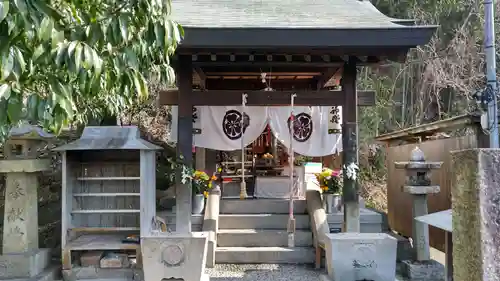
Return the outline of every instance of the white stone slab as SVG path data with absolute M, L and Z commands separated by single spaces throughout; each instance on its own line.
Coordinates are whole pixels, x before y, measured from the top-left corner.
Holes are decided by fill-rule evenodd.
M 449 232 L 452 232 L 452 211 L 453 210 L 449 209 L 447 210 L 438 212 L 430 214 L 417 217 L 414 219 L 416 220 L 435 227 Z
M 396 264 L 397 240 L 389 235 L 382 233 L 339 233 L 337 234 L 327 234 L 326 247 L 325 251 L 328 275 L 333 281 L 357 281 L 362 280 L 385 281 L 391 281 L 395 280 Z

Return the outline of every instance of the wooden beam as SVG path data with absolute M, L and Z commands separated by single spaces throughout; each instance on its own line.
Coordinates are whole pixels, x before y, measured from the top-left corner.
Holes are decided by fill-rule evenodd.
M 272 92 L 264 91 L 244 91 L 238 90 L 234 91 L 211 90 L 207 91 L 191 91 L 190 99 L 193 106 L 199 105 L 216 106 L 232 106 L 241 105 L 241 96 L 244 92 L 248 94 L 247 103 L 248 106 L 287 106 L 290 102 L 290 98 L 292 94 L 297 94 L 295 100 L 295 104 L 299 106 L 342 106 L 345 102 L 344 96 L 342 91 L 330 91 L 326 90 L 316 91 L 276 91 Z M 178 105 L 179 94 L 178 90 L 169 90 L 160 92 L 158 105 Z M 373 106 L 375 103 L 375 91 L 357 91 L 358 99 L 357 106 Z

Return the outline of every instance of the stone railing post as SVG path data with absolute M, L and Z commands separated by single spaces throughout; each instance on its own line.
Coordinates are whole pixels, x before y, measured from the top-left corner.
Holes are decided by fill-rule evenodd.
M 215 265 L 215 253 L 217 246 L 218 221 L 219 215 L 219 208 L 221 193 L 220 187 L 216 184 L 208 196 L 206 208 L 205 209 L 203 225 L 203 231 L 208 233 L 207 257 L 206 262 L 206 267 L 213 268 Z
M 434 162 L 426 161 L 423 151 L 416 147 L 411 153 L 409 162 L 395 162 L 396 169 L 405 169 L 407 176 L 406 184 L 402 188 L 404 192 L 412 195 L 413 207 L 413 214 L 412 218 L 423 216 L 428 214 L 427 200 L 428 194 L 440 193 L 440 185 L 431 185 L 430 174 L 432 170 L 438 169 L 442 166 L 442 162 Z M 417 221 L 413 219 L 413 237 L 414 261 L 403 261 L 406 267 L 406 274 L 412 279 L 418 279 L 423 278 L 426 280 L 432 280 L 438 276 L 441 277 L 444 275 L 444 268 L 430 259 L 429 232 L 429 228 L 427 224 Z
M 6 179 L 3 234 L 3 253 L 0 257 L 0 278 L 31 278 L 41 274 L 48 276 L 54 272 L 47 269 L 50 259 L 50 249 L 39 249 L 38 210 L 38 201 L 37 192 L 39 187 L 38 176 L 39 172 L 51 170 L 50 159 L 39 159 L 39 150 L 43 148 L 44 141 L 53 136 L 43 132 L 40 128 L 28 125 L 11 129 L 10 135 L 4 146 L 4 159 L 0 160 L 0 173 L 4 174 Z
M 490 281 L 499 280 L 500 272 L 500 192 L 499 184 L 500 180 L 500 149 L 468 149 L 451 153 L 452 159 L 452 194 L 453 256 L 453 281 Z

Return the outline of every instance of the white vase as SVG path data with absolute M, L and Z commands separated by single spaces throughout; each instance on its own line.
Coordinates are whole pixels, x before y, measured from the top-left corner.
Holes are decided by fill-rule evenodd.
M 339 194 L 323 194 L 323 203 L 326 214 L 337 213 L 341 211 L 342 203 L 342 196 Z

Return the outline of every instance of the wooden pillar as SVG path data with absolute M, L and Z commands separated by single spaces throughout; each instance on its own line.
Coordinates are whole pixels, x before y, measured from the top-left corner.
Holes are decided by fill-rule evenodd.
M 193 139 L 192 102 L 190 98 L 192 91 L 192 61 L 190 55 L 179 55 L 177 74 L 177 83 L 179 91 L 178 104 L 178 122 L 177 157 L 185 166 L 192 167 L 193 163 L 192 147 Z M 180 233 L 191 233 L 192 195 L 191 182 L 182 184 L 181 179 L 181 170 L 176 171 L 176 231 Z M 182 155 L 182 160 L 179 159 Z
M 206 167 L 206 149 L 204 148 L 196 147 L 196 152 L 195 167 L 198 171 L 199 170 L 205 171 Z
M 348 62 L 344 66 L 342 81 L 341 80 L 345 103 L 342 109 L 342 118 L 343 122 L 342 127 L 343 161 L 343 187 L 342 191 L 343 195 L 344 211 L 344 232 L 360 232 L 360 217 L 358 187 L 358 182 L 347 177 L 346 168 L 353 163 L 358 164 L 358 137 L 357 114 L 357 104 L 356 81 L 357 72 L 355 58 L 350 57 Z

